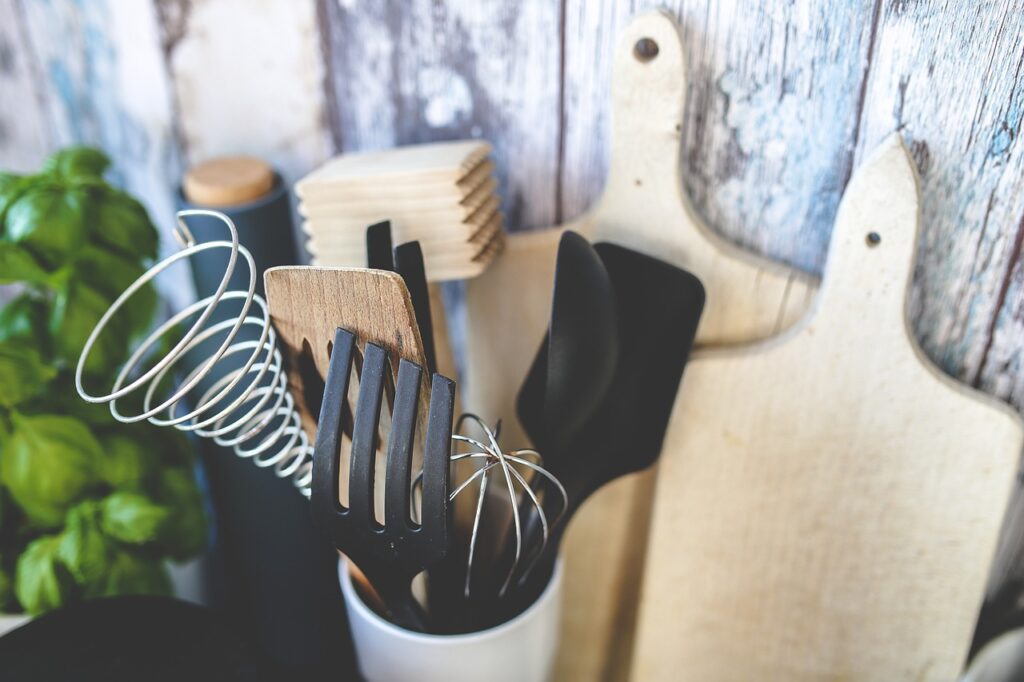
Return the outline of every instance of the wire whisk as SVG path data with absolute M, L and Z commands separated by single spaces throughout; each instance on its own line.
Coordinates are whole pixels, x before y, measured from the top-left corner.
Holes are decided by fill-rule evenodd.
M 168 426 L 214 440 L 218 445 L 232 448 L 237 456 L 252 459 L 258 467 L 271 468 L 277 477 L 290 480 L 305 497 L 310 495 L 313 451 L 291 393 L 266 301 L 255 292 L 257 272 L 252 254 L 240 243 L 234 221 L 218 211 L 191 209 L 177 212 L 175 235 L 183 249 L 152 266 L 129 286 L 109 307 L 86 340 L 76 368 L 75 383 L 80 397 L 91 403 L 109 403 L 112 416 L 123 424 L 146 420 L 158 426 Z M 85 390 L 82 373 L 92 349 L 113 317 L 138 290 L 172 265 L 200 253 L 225 248 L 229 253 L 225 272 L 215 293 L 191 304 L 154 329 L 133 352 L 117 374 L 109 393 L 94 395 Z M 223 222 L 231 239 L 197 244 L 184 219 L 194 216 L 208 216 Z M 249 279 L 247 290 L 227 290 L 240 255 L 248 267 Z M 161 387 L 176 368 L 186 372 L 183 380 L 164 398 L 157 397 Z M 138 396 L 143 389 L 141 413 L 127 414 L 119 403 L 129 395 Z M 217 307 L 226 302 L 239 306 L 239 312 L 221 321 L 212 322 Z M 217 369 L 217 376 L 189 408 L 189 394 Z M 179 368 L 192 350 L 207 356 L 189 370 Z M 179 325 L 193 317 L 197 318 L 180 339 L 174 341 Z M 174 343 L 170 350 L 156 360 L 162 344 Z M 238 339 L 244 328 L 247 336 L 259 334 L 257 339 Z M 210 353 L 205 349 L 219 341 L 219 345 Z
M 511 516 L 511 535 L 509 543 L 512 556 L 498 590 L 499 599 L 506 594 L 518 574 L 520 584 L 525 582 L 537 560 L 546 548 L 551 530 L 559 523 L 568 505 L 567 493 L 557 478 L 543 468 L 542 456 L 536 450 L 526 449 L 503 451 L 499 444 L 500 420 L 492 430 L 483 419 L 473 413 L 464 413 L 458 418 L 452 439 L 455 444 L 461 444 L 469 451 L 453 453 L 450 458 L 453 465 L 461 461 L 471 461 L 477 465 L 472 473 L 452 490 L 449 497 L 452 502 L 476 483 L 477 493 L 466 556 L 463 596 L 468 599 L 472 596 L 474 568 L 484 511 L 493 484 L 497 490 L 497 496 Z M 482 438 L 475 438 L 462 432 L 466 422 L 472 422 L 483 434 Z M 529 528 L 524 528 L 524 521 L 539 525 L 539 540 L 530 543 Z M 556 494 L 555 514 L 550 518 L 545 508 L 550 505 L 548 490 Z M 422 483 L 422 472 L 413 483 L 414 495 Z

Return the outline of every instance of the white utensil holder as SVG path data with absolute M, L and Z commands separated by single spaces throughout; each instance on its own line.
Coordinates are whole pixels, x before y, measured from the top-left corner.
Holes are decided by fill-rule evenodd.
M 549 584 L 534 604 L 513 619 L 495 627 L 478 632 L 458 635 L 435 635 L 413 632 L 396 626 L 377 615 L 364 603 L 352 583 L 346 560 L 339 559 L 339 577 L 360 669 L 367 682 L 480 682 L 545 682 L 550 679 L 558 644 L 561 613 L 562 579 L 563 569 L 561 559 L 556 565 Z

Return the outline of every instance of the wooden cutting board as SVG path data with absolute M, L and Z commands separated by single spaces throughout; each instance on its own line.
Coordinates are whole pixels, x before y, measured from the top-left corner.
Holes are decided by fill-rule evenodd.
M 792 325 L 805 312 L 817 285 L 812 277 L 756 257 L 717 236 L 697 217 L 684 193 L 680 157 L 680 134 L 686 90 L 685 67 L 680 30 L 673 17 L 659 11 L 636 16 L 623 32 L 614 59 L 611 110 L 610 168 L 603 196 L 589 213 L 572 223 L 542 232 L 508 236 L 505 251 L 485 274 L 467 284 L 466 368 L 463 397 L 467 408 L 491 421 L 504 419 L 503 442 L 513 448 L 527 442 L 515 416 L 515 396 L 542 339 L 548 321 L 556 249 L 561 229 L 574 229 L 597 241 L 612 241 L 670 262 L 697 274 L 707 290 L 707 301 L 697 336 L 697 345 L 708 346 L 745 342 L 767 337 Z M 563 547 L 566 559 L 565 604 L 560 655 L 554 679 L 581 682 L 624 679 L 630 655 L 632 627 L 645 542 L 653 470 L 616 481 L 591 497 L 574 520 Z M 638 41 L 646 38 L 657 44 L 657 57 L 646 62 L 633 51 Z
M 782 337 L 746 347 L 708 352 L 688 365 L 660 467 L 637 634 L 633 679 L 645 681 L 835 680 L 852 681 L 904 680 L 948 682 L 958 677 L 970 642 L 1024 437 L 1018 416 L 1006 406 L 953 381 L 931 365 L 915 344 L 905 315 L 920 219 L 916 172 L 902 141 L 894 135 L 857 171 L 840 205 L 822 287 L 811 315 Z

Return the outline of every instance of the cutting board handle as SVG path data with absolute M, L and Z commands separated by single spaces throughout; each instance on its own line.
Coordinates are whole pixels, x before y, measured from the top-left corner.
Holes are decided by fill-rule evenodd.
M 817 306 L 816 324 L 848 335 L 870 327 L 876 336 L 879 329 L 913 338 L 907 328 L 906 302 L 914 268 L 920 208 L 920 193 L 916 167 L 900 135 L 894 132 L 865 161 L 855 173 L 845 191 L 839 207 Z M 850 322 L 868 318 L 882 322 L 877 325 L 860 325 Z
M 680 175 L 680 145 L 686 89 L 685 63 L 679 26 L 674 18 L 659 10 L 641 14 L 630 21 L 618 43 L 614 59 L 612 84 L 611 141 L 608 187 L 646 186 L 682 198 Z

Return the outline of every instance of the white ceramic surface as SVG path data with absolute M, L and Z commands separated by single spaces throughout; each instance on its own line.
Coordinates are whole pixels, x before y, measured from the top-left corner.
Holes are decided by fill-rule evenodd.
M 975 656 L 960 682 L 1019 682 L 1024 679 L 1024 628 L 1009 631 L 989 642 Z
M 550 677 L 557 649 L 561 614 L 562 561 L 557 564 L 550 583 L 535 603 L 516 618 L 491 629 L 463 635 L 427 635 L 402 629 L 381 618 L 365 605 L 353 587 L 345 560 L 339 561 L 339 576 L 361 671 L 368 682 L 497 682 L 546 682 Z

